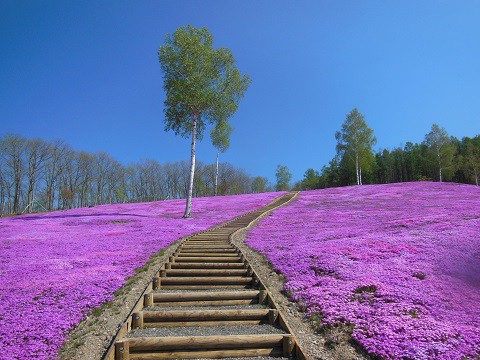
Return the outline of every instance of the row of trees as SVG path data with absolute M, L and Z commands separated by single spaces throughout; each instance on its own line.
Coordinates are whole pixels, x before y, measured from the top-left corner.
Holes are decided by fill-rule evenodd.
M 28 139 L 14 135 L 5 135 L 0 140 L 0 214 L 11 214 L 89 206 L 101 204 L 159 200 L 166 199 L 185 198 L 189 187 L 190 164 L 186 162 L 169 163 L 162 165 L 154 160 L 147 160 L 125 166 L 105 152 L 92 154 L 74 150 L 62 141 L 47 141 L 40 139 Z M 217 194 L 224 195 L 270 191 L 272 187 L 264 177 L 252 178 L 243 170 L 226 163 L 213 164 L 204 164 L 200 162 L 195 165 L 197 174 L 193 186 L 192 196 L 211 196 L 215 194 L 215 182 L 219 183 Z
M 372 149 L 376 143 L 376 139 L 361 113 L 357 109 L 353 109 L 347 116 L 340 131 L 336 132 L 337 146 L 337 154 L 330 162 L 319 171 L 308 169 L 304 175 L 304 179 L 294 185 L 294 188 L 302 190 L 370 183 L 370 184 L 427 180 L 432 181 L 448 181 L 473 184 L 479 185 L 480 169 L 480 134 L 472 138 L 465 137 L 460 140 L 453 136 L 449 136 L 446 130 L 437 124 L 432 125 L 430 133 L 426 134 L 423 142 L 419 143 L 408 142 L 402 147 L 398 147 L 391 150 L 383 149 L 376 152 Z

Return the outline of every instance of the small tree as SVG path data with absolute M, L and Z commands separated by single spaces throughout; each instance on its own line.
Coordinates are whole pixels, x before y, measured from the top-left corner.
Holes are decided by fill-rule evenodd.
M 217 124 L 211 131 L 211 137 L 213 146 L 217 149 L 216 162 L 215 169 L 214 192 L 214 196 L 217 196 L 218 180 L 219 156 L 220 153 L 224 153 L 230 146 L 230 136 L 232 131 L 232 127 L 228 122 L 222 121 Z
M 300 182 L 300 186 L 301 190 L 313 190 L 318 188 L 319 187 L 320 175 L 318 172 L 313 169 L 309 168 L 304 174 L 304 179 Z
M 163 71 L 164 87 L 166 92 L 165 109 L 165 131 L 173 130 L 175 134 L 184 137 L 191 137 L 191 152 L 190 171 L 185 212 L 183 217 L 187 218 L 191 216 L 191 208 L 195 167 L 195 160 L 196 140 L 201 138 L 207 123 L 214 124 L 228 121 L 237 110 L 239 102 L 250 83 L 249 75 L 242 75 L 236 67 L 234 58 L 230 50 L 226 48 L 213 49 L 213 38 L 209 30 L 204 27 L 199 29 L 189 25 L 177 29 L 173 35 L 167 35 L 164 44 L 160 47 L 158 52 L 160 64 Z
M 289 170 L 287 166 L 277 165 L 276 176 L 277 183 L 276 184 L 276 191 L 286 191 L 290 190 L 290 182 L 292 178 L 292 175 Z
M 263 177 L 258 176 L 254 178 L 252 182 L 252 192 L 255 193 L 261 193 L 266 191 L 267 184 L 268 180 L 267 179 Z
M 437 124 L 433 124 L 431 130 L 425 137 L 425 142 L 428 147 L 433 158 L 435 163 L 436 163 L 439 176 L 439 181 L 442 182 L 443 178 L 444 170 L 451 167 L 455 153 L 455 149 L 452 145 L 451 141 L 445 129 Z
M 335 137 L 337 141 L 337 153 L 342 156 L 354 161 L 355 165 L 356 177 L 357 185 L 362 185 L 362 169 L 369 168 L 370 160 L 373 160 L 372 146 L 376 145 L 376 139 L 373 135 L 373 130 L 368 127 L 363 116 L 356 107 L 347 115 L 346 119 L 342 125 L 341 131 L 336 132 Z
M 476 136 L 476 137 L 472 139 L 468 138 L 464 138 L 463 142 L 467 143 L 466 144 L 465 154 L 462 156 L 460 155 L 457 160 L 460 168 L 466 172 L 467 176 L 472 177 L 476 185 L 479 186 L 480 166 L 480 136 Z

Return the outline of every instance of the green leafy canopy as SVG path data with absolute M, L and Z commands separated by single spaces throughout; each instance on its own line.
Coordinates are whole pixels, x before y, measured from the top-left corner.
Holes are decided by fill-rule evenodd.
M 211 131 L 211 137 L 213 146 L 218 149 L 223 154 L 230 146 L 230 136 L 233 129 L 229 123 L 225 121 L 220 121 Z
M 194 121 L 197 121 L 197 134 L 200 139 L 207 123 L 216 124 L 227 120 L 236 112 L 240 100 L 251 82 L 248 74 L 242 75 L 235 65 L 235 60 L 230 50 L 222 47 L 213 49 L 213 38 L 209 30 L 204 27 L 200 29 L 189 25 L 178 29 L 172 34 L 167 35 L 164 44 L 159 49 L 158 54 L 164 78 L 164 88 L 167 97 L 165 101 L 165 130 L 173 130 L 175 134 L 185 137 L 189 137 Z

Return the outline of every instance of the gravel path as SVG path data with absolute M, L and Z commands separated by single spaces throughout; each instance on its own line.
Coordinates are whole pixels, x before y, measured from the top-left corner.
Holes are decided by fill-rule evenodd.
M 285 334 L 286 332 L 281 328 L 267 324 L 261 325 L 238 325 L 226 326 L 192 327 L 169 327 L 145 329 L 137 329 L 127 335 L 127 337 L 145 337 L 186 336 L 205 336 L 228 335 L 243 335 L 266 334 Z

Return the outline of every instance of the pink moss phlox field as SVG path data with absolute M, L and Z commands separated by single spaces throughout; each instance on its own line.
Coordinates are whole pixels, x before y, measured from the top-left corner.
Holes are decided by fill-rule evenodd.
M 422 183 L 361 186 L 302 192 L 294 202 L 275 211 L 248 234 L 247 244 L 263 253 L 279 272 L 286 276 L 286 291 L 325 327 L 342 326 L 353 328 L 352 337 L 370 353 L 384 359 L 463 359 L 480 358 L 480 188 L 469 185 Z
M 265 205 L 283 193 L 266 193 L 262 194 L 201 198 L 193 199 L 192 219 L 182 219 L 185 200 L 176 200 L 147 203 L 108 205 L 34 215 L 27 215 L 0 220 L 0 359 L 54 359 L 59 348 L 68 335 L 68 330 L 77 325 L 87 313 L 104 302 L 113 299 L 113 293 L 125 283 L 125 279 L 134 274 L 134 269 L 148 261 L 151 255 L 180 238 L 194 232 L 200 231 Z

